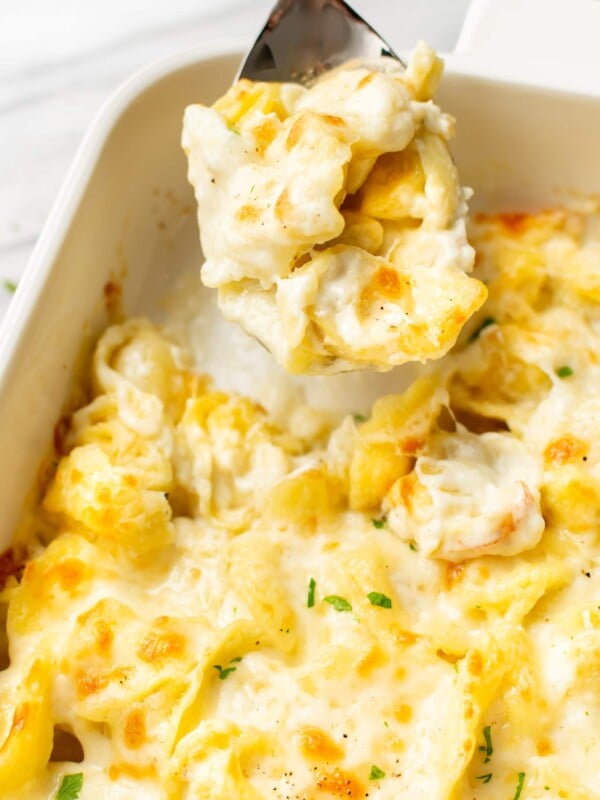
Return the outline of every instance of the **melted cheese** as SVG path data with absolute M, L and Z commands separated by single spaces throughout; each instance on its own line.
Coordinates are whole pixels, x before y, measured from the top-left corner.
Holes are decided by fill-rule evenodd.
M 211 108 L 190 105 L 184 117 L 183 145 L 189 160 L 189 178 L 195 189 L 203 249 L 206 257 L 201 280 L 217 290 L 222 313 L 264 344 L 289 372 L 328 373 L 371 367 L 383 370 L 408 362 L 440 358 L 453 345 L 463 325 L 485 299 L 485 286 L 467 276 L 473 265 L 473 253 L 465 233 L 468 191 L 461 188 L 447 145 L 455 123 L 430 100 L 441 73 L 441 61 L 423 44 L 417 47 L 405 72 L 393 61 L 348 65 L 321 78 L 311 89 L 289 84 L 254 84 L 242 80 Z
M 435 555 L 457 562 L 483 554 L 512 555 L 533 547 L 538 543 L 545 526 L 541 512 L 539 491 L 540 473 L 534 460 L 520 442 L 507 433 L 485 433 L 478 436 L 459 429 L 456 433 L 440 435 L 431 441 L 424 453 L 417 458 L 414 471 L 392 488 L 384 504 L 389 513 L 390 526 L 400 535 L 414 539 L 419 549 L 428 556 Z
M 600 268 L 595 225 L 577 213 L 555 212 L 526 218 L 487 217 L 474 223 L 472 237 L 480 254 L 477 271 L 490 284 L 490 301 L 468 331 L 460 348 L 401 394 L 379 398 L 368 419 L 281 427 L 253 401 L 216 389 L 166 333 L 139 319 L 106 330 L 92 358 L 90 402 L 72 415 L 55 472 L 34 515 L 24 572 L 7 578 L 0 597 L 6 615 L 10 665 L 0 672 L 0 798 L 54 799 L 64 776 L 82 774 L 81 799 L 310 800 L 420 798 L 427 800 L 499 800 L 517 797 L 586 800 L 598 796 L 600 633 L 598 581 L 600 508 L 599 388 L 600 318 L 591 275 Z M 79 739 L 84 759 L 74 764 L 58 746 L 61 730 Z

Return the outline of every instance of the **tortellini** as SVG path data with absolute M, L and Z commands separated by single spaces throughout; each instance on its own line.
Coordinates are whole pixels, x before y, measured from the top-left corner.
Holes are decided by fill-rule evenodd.
M 430 440 L 417 460 L 413 471 L 393 485 L 382 506 L 388 513 L 390 527 L 401 535 L 414 541 L 422 553 L 458 562 L 484 554 L 512 555 L 534 547 L 539 541 L 545 526 L 541 512 L 539 487 L 541 475 L 535 461 L 517 439 L 506 433 L 485 433 L 478 436 L 464 431 L 453 433 L 439 433 Z
M 81 798 L 253 800 L 413 797 L 452 800 L 595 796 L 598 759 L 600 628 L 597 588 L 600 464 L 597 423 L 600 411 L 599 324 L 592 267 L 600 272 L 597 227 L 580 215 L 555 212 L 537 216 L 481 218 L 474 223 L 471 236 L 480 249 L 476 271 L 490 286 L 490 301 L 468 326 L 457 350 L 433 368 L 427 366 L 407 389 L 379 397 L 369 414 L 336 419 L 311 409 L 311 425 L 277 423 L 254 399 L 221 390 L 161 328 L 135 318 L 107 330 L 96 345 L 89 377 L 90 396 L 61 426 L 55 464 L 18 543 L 0 562 L 0 604 L 8 647 L 0 674 L 0 799 L 55 800 L 68 790 Z M 357 146 L 347 176 L 363 206 L 341 212 L 347 226 L 319 257 L 329 261 L 344 248 L 381 248 L 392 211 L 375 191 L 382 173 Z M 231 125 L 255 103 L 263 114 L 282 114 L 298 90 L 254 87 L 231 100 Z M 422 51 L 420 79 L 414 63 L 403 80 L 421 103 L 438 76 Z M 436 214 L 395 185 L 394 203 L 427 219 Z M 390 134 L 384 120 L 361 131 L 370 148 Z M 393 166 L 415 157 L 409 146 Z M 277 124 L 263 129 L 265 148 Z
M 288 371 L 296 373 L 331 373 L 368 368 L 386 370 L 403 363 L 439 358 L 451 348 L 464 324 L 483 302 L 487 293 L 484 284 L 468 276 L 475 257 L 465 235 L 468 191 L 461 188 L 447 145 L 455 123 L 430 100 L 441 76 L 442 62 L 422 43 L 413 53 L 405 71 L 388 59 L 366 65 L 350 63 L 326 75 L 309 89 L 293 84 L 237 82 L 212 108 L 191 105 L 185 112 L 183 144 L 189 160 L 189 178 L 195 189 L 203 249 L 207 259 L 200 272 L 205 285 L 218 288 L 218 300 L 222 313 L 264 344 Z

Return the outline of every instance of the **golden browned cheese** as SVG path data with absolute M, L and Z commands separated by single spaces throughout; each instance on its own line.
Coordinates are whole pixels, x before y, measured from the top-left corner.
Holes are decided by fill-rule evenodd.
M 469 232 L 477 250 L 476 276 L 490 289 L 487 304 L 468 325 L 456 350 L 401 393 L 378 398 L 369 416 L 303 426 L 297 414 L 284 426 L 252 399 L 218 390 L 165 331 L 141 319 L 108 328 L 98 343 L 90 369 L 91 399 L 61 427 L 61 451 L 31 531 L 23 569 L 18 549 L 2 557 L 1 619 L 9 646 L 0 670 L 0 799 L 49 800 L 74 780 L 79 800 L 146 798 L 153 800 L 339 800 L 473 800 L 596 799 L 600 746 L 600 598 L 598 592 L 600 501 L 600 294 L 600 226 L 597 216 L 557 210 L 536 215 L 480 217 Z M 394 276 L 378 267 L 378 292 L 393 294 L 400 289 Z

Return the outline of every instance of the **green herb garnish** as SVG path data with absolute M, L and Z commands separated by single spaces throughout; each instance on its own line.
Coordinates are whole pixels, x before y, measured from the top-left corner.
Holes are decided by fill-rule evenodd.
M 496 319 L 492 317 L 486 317 L 482 322 L 478 328 L 473 332 L 469 338 L 469 341 L 475 341 L 480 335 L 483 330 L 488 327 L 492 325 L 496 324 Z
M 378 780 L 384 778 L 386 773 L 382 770 L 376 765 L 372 765 L 370 771 L 369 780 Z
M 483 728 L 483 733 L 485 741 L 485 745 L 479 747 L 479 750 L 486 753 L 486 757 L 483 763 L 488 763 L 493 753 L 493 747 L 491 737 L 491 726 L 487 726 Z
M 236 667 L 227 667 L 225 668 L 220 665 L 213 665 L 213 668 L 218 671 L 218 676 L 220 680 L 224 680 L 232 673 L 236 671 Z
M 243 657 L 235 657 L 229 661 L 229 664 L 226 668 L 221 665 L 213 665 L 213 668 L 218 671 L 218 676 L 220 680 L 224 680 L 232 673 L 236 671 L 237 667 L 230 665 L 240 663 Z
M 485 784 L 489 783 L 492 779 L 493 776 L 492 773 L 488 773 L 488 774 L 477 776 L 476 777 L 477 780 L 480 780 Z
M 386 518 L 380 519 L 372 518 L 372 522 L 373 526 L 377 529 L 381 529 L 385 527 L 386 522 Z
M 556 370 L 556 374 L 559 378 L 563 379 L 569 377 L 573 375 L 573 369 L 567 365 L 560 366 Z
M 315 603 L 315 595 L 316 583 L 313 577 L 310 578 L 307 596 L 307 607 L 310 608 L 314 607 Z
M 524 783 L 525 775 L 524 771 L 518 774 L 518 782 L 516 790 L 514 795 L 513 800 L 519 800 L 521 795 Z
M 412 540 L 410 540 L 409 543 L 409 548 L 414 552 L 418 552 L 418 549 L 416 543 Z
M 361 423 L 366 421 L 367 417 L 364 415 L 360 413 L 355 413 L 352 415 L 355 422 Z
M 11 293 L 15 294 L 17 287 L 17 283 L 14 282 L 8 279 L 4 279 L 2 282 L 5 289 Z
M 78 797 L 83 785 L 83 773 L 78 773 L 74 774 L 64 775 L 56 795 L 56 800 L 77 800 Z
M 334 607 L 336 611 L 343 612 L 352 611 L 352 607 L 350 603 L 344 598 L 336 595 L 330 595 L 323 598 L 323 601 L 328 603 Z
M 392 608 L 392 603 L 391 599 L 384 594 L 377 592 L 373 591 L 368 594 L 367 597 L 372 605 L 377 606 L 388 609 Z

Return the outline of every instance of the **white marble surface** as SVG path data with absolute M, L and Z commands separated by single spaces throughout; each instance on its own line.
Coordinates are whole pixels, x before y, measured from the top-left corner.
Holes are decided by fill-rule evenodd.
M 81 138 L 103 101 L 134 71 L 159 58 L 206 42 L 242 36 L 250 43 L 272 5 L 272 0 L 165 0 L 159 3 L 134 0 L 20 0 L 16 3 L 0 0 L 0 319 L 12 298 L 3 281 L 18 282 Z M 355 0 L 354 7 L 398 49 L 408 49 L 420 37 L 442 51 L 452 50 L 470 0 Z

